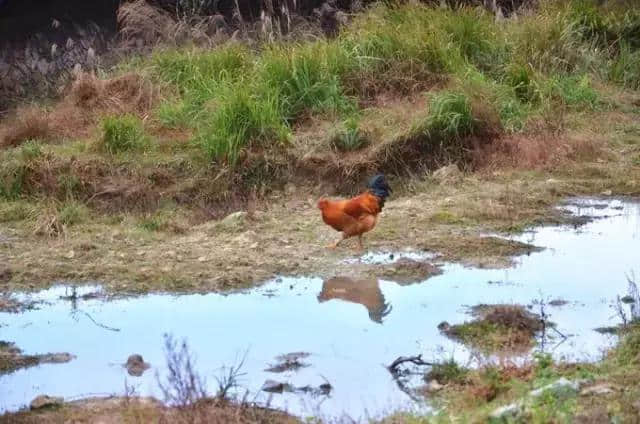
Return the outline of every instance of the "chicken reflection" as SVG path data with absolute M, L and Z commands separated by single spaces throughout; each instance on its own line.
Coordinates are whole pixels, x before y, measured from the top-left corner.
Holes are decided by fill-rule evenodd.
M 322 289 L 317 298 L 320 303 L 334 299 L 338 299 L 363 305 L 367 309 L 370 320 L 381 324 L 383 320 L 392 310 L 392 306 L 384 300 L 385 298 L 380 288 L 378 280 L 374 278 L 368 279 L 354 279 L 347 277 L 334 277 L 323 282 Z

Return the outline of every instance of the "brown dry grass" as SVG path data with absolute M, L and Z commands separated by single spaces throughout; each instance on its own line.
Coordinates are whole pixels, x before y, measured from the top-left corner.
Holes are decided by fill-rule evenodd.
M 4 128 L 0 128 L 0 148 L 14 147 L 19 145 L 26 141 L 30 140 L 49 141 L 52 135 L 49 121 L 40 108 L 34 107 L 27 107 L 16 110 L 14 117 L 8 121 Z
M 175 408 L 167 408 L 152 398 L 94 398 L 65 404 L 61 407 L 31 411 L 23 411 L 0 416 L 0 423 L 24 424 L 47 423 L 90 423 L 113 424 L 127 423 L 136 424 L 156 423 L 201 424 L 207 423 L 220 424 L 292 424 L 300 421 L 283 413 L 248 405 L 238 405 L 216 401 L 203 401 L 198 405 L 196 414 Z
M 590 161 L 601 155 L 605 144 L 604 140 L 596 138 L 592 135 L 561 135 L 545 132 L 535 134 L 514 134 L 506 135 L 496 139 L 493 143 L 488 143 L 473 152 L 473 162 L 478 169 L 491 170 L 504 168 L 519 169 L 553 169 L 564 164 L 569 161 Z
M 90 73 L 79 73 L 71 86 L 66 96 L 49 110 L 42 107 L 32 107 L 17 110 L 14 118 L 6 121 L 0 131 L 0 147 L 15 147 L 31 139 L 35 139 L 46 142 L 55 142 L 70 138 L 83 138 L 90 134 L 100 116 L 107 114 L 121 114 L 130 113 L 144 118 L 153 105 L 156 97 L 156 91 L 152 85 L 139 74 L 129 73 L 103 80 Z

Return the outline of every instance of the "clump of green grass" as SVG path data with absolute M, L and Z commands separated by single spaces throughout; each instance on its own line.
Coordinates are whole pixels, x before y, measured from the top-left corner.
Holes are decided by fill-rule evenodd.
M 146 145 L 147 141 L 144 132 L 142 122 L 137 117 L 129 115 L 113 116 L 105 117 L 102 121 L 102 129 L 101 148 L 109 153 L 114 154 L 127 151 L 140 150 Z
M 84 222 L 86 222 L 89 216 L 89 211 L 87 207 L 83 204 L 79 202 L 74 201 L 70 201 L 62 204 L 58 209 L 57 217 L 60 223 L 66 227 L 70 227 L 78 224 Z
M 516 305 L 488 305 L 474 308 L 474 313 L 479 317 L 475 320 L 451 326 L 445 326 L 442 330 L 447 336 L 486 351 L 492 351 L 508 349 L 519 350 L 531 348 L 535 341 L 535 334 L 542 329 L 542 324 L 537 316 L 527 311 L 523 307 Z
M 464 93 L 452 92 L 444 91 L 433 96 L 430 102 L 430 111 L 426 131 L 434 137 L 445 139 L 449 138 L 454 139 L 458 139 L 472 133 L 474 126 L 474 121 L 470 102 Z
M 13 222 L 22 221 L 28 218 L 32 215 L 34 210 L 32 206 L 27 203 L 23 201 L 4 201 L 0 203 L 0 222 Z
M 42 144 L 37 140 L 28 140 L 20 146 L 20 158 L 25 162 L 29 162 L 38 158 L 42 156 L 43 154 Z
M 609 80 L 631 89 L 640 89 L 640 51 L 632 49 L 629 44 L 621 44 L 620 52 L 611 61 L 608 72 Z
M 559 98 L 566 106 L 577 108 L 588 108 L 592 109 L 596 107 L 599 101 L 599 96 L 597 92 L 591 85 L 591 79 L 586 75 L 578 76 L 554 77 L 549 80 L 551 95 Z
M 331 146 L 341 151 L 352 151 L 360 149 L 368 145 L 369 141 L 360 129 L 358 120 L 354 118 L 349 118 L 344 121 L 334 130 L 330 136 L 330 142 Z
M 426 377 L 431 380 L 436 380 L 439 384 L 458 383 L 463 383 L 466 379 L 469 373 L 468 369 L 459 365 L 452 357 L 451 359 L 438 363 L 434 364 Z

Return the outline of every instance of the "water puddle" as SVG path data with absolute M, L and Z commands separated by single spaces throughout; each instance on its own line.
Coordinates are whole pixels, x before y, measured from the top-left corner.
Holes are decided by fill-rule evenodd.
M 342 276 L 324 281 L 317 278 L 279 278 L 251 291 L 229 295 L 151 295 L 143 297 L 106 299 L 98 287 L 85 287 L 76 292 L 60 286 L 29 297 L 37 306 L 22 313 L 0 313 L 0 339 L 14 342 L 27 353 L 68 352 L 77 357 L 70 363 L 43 365 L 0 376 L 0 410 L 16 410 L 42 392 L 70 399 L 99 394 L 123 394 L 126 380 L 140 394 L 161 397 L 155 374 L 164 375 L 163 334 L 168 333 L 181 340 L 185 338 L 196 358 L 198 372 L 206 378 L 211 392 L 215 391 L 221 367 L 234 365 L 244 358 L 240 386 L 251 393 L 248 398 L 304 416 L 341 417 L 344 413 L 354 419 L 379 416 L 401 409 L 428 409 L 428 405 L 414 401 L 385 368 L 400 355 L 422 354 L 425 360 L 455 359 L 472 365 L 478 354 L 440 334 L 439 322 L 459 323 L 469 319 L 468 307 L 479 304 L 513 303 L 532 305 L 534 311 L 539 300 L 546 302 L 549 318 L 568 339 L 550 336 L 543 348 L 559 359 L 598 360 L 616 337 L 593 329 L 617 325 L 621 320 L 612 307 L 618 296 L 626 295 L 630 273 L 640 276 L 640 204 L 622 200 L 611 202 L 595 199 L 583 199 L 560 206 L 575 215 L 600 217 L 580 227 L 544 227 L 512 238 L 547 248 L 516 259 L 515 266 L 503 270 L 470 268 L 455 264 L 443 264 L 443 272 L 420 284 L 402 285 L 381 279 L 357 280 Z M 133 354 L 141 354 L 152 367 L 139 377 L 130 376 L 123 364 Z M 362 259 L 386 265 L 403 255 L 385 252 L 366 256 Z M 262 391 L 266 381 L 275 392 Z M 418 253 L 409 259 L 425 259 Z

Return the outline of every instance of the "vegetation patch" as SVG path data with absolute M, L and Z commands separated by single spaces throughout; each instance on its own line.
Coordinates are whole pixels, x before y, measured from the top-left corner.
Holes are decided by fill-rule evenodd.
M 48 354 L 38 355 L 26 355 L 13 343 L 4 341 L 0 341 L 0 375 L 3 374 L 10 373 L 22 368 L 32 367 L 41 363 L 62 363 L 67 362 L 73 359 L 73 356 L 67 353 Z
M 535 335 L 542 330 L 544 325 L 540 317 L 528 311 L 524 307 L 517 305 L 480 305 L 473 308 L 472 312 L 477 318 L 473 321 L 455 325 L 441 324 L 440 329 L 448 336 L 463 343 L 482 350 L 492 351 L 501 350 L 518 351 L 530 349 L 535 342 Z

